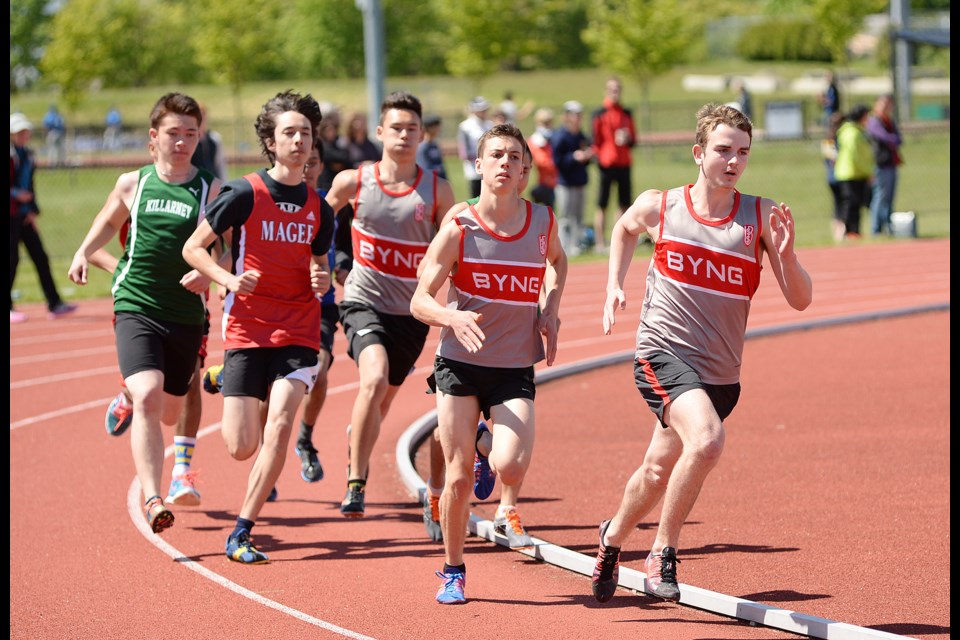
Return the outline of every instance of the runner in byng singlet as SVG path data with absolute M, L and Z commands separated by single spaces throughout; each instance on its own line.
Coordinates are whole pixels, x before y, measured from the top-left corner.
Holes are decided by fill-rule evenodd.
M 496 424 L 489 464 L 505 484 L 519 488 L 529 464 L 534 442 L 534 365 L 545 358 L 549 366 L 555 359 L 560 321 L 558 311 L 568 266 L 551 209 L 522 199 L 516 188 L 523 174 L 524 136 L 515 125 L 496 125 L 481 137 L 478 147 L 477 169 L 483 179 L 479 201 L 442 226 L 423 261 L 419 283 L 410 308 L 416 318 L 442 329 L 432 376 L 427 382 L 437 398 L 438 424 L 446 462 L 444 489 L 439 502 L 446 563 L 438 575 L 443 581 L 435 598 L 442 604 L 465 603 L 465 565 L 463 555 L 474 470 L 477 422 L 482 414 Z M 505 528 L 520 523 L 514 506 L 502 513 Z M 449 279 L 448 304 L 441 304 L 435 297 Z
M 416 270 L 444 214 L 454 202 L 451 185 L 431 171 L 427 173 L 416 164 L 416 152 L 422 136 L 420 100 L 405 92 L 394 92 L 382 102 L 376 137 L 384 147 L 381 161 L 338 173 L 325 199 L 337 213 L 346 205 L 352 206 L 353 267 L 346 280 L 340 310 L 349 356 L 358 364 L 359 387 L 352 411 L 349 430 L 347 492 L 340 509 L 344 517 L 359 518 L 365 514 L 365 491 L 371 454 L 390 404 L 421 353 L 430 327 L 410 315 L 410 300 L 417 285 Z
M 657 534 L 645 563 L 646 589 L 651 595 L 674 602 L 681 598 L 675 569 L 681 528 L 692 509 L 706 477 L 718 461 L 725 439 L 723 423 L 739 401 L 741 357 L 751 300 L 758 287 L 764 254 L 789 306 L 803 311 L 812 301 L 812 281 L 795 254 L 794 218 L 788 206 L 770 199 L 742 194 L 735 187 L 747 167 L 752 143 L 752 122 L 735 108 L 710 104 L 699 109 L 693 157 L 698 168 L 697 183 L 664 191 L 652 189 L 643 192 L 617 222 L 613 230 L 602 324 L 605 335 L 610 333 L 616 311 L 626 308 L 623 285 L 639 235 L 646 231 L 655 241 L 636 340 L 635 383 L 658 420 L 642 464 L 628 481 L 617 515 L 600 523 L 599 549 L 593 576 L 593 594 L 600 603 L 612 599 L 617 585 L 620 548 L 639 523 L 664 498 Z

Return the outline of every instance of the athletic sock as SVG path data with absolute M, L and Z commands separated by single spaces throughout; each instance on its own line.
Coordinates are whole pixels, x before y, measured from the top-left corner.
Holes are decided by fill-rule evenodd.
M 173 478 L 189 472 L 193 454 L 197 441 L 195 437 L 179 436 L 174 436 L 174 465 L 172 473 Z
M 231 534 L 229 538 L 233 538 L 239 535 L 240 533 L 245 532 L 249 535 L 255 523 L 253 521 L 238 517 L 235 528 Z
M 445 563 L 443 573 L 448 574 L 456 573 L 460 573 L 465 575 L 466 570 L 465 563 L 460 565 L 450 565 Z
M 515 505 L 502 505 L 502 504 L 498 506 L 495 516 L 495 518 L 500 518 L 505 517 L 506 512 L 510 509 L 516 509 Z
M 312 433 L 315 425 L 309 425 L 303 421 L 301 421 L 299 431 L 298 439 L 298 443 L 312 443 Z

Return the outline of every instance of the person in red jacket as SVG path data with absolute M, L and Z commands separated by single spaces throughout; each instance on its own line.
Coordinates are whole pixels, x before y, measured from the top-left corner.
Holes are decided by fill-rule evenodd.
M 623 214 L 632 202 L 631 172 L 632 160 L 632 149 L 636 142 L 636 131 L 631 111 L 620 104 L 622 85 L 618 78 L 612 76 L 606 83 L 603 107 L 593 113 L 593 147 L 600 171 L 600 184 L 597 209 L 594 220 L 595 249 L 599 251 L 605 250 L 605 212 L 608 204 L 613 183 L 617 184 L 619 212 L 618 217 Z

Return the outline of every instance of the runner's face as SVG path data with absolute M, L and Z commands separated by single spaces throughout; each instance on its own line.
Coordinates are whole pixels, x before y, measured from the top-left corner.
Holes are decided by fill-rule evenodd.
M 323 170 L 323 163 L 321 162 L 318 149 L 314 147 L 307 162 L 304 166 L 304 174 L 303 181 L 311 188 L 316 189 L 319 177 Z
M 706 147 L 702 148 L 696 144 L 694 148 L 694 155 L 703 172 L 705 178 L 717 186 L 734 187 L 747 167 L 750 150 L 750 138 L 749 133 L 722 123 L 708 134 Z
M 383 154 L 392 157 L 415 157 L 417 148 L 423 137 L 423 132 L 420 119 L 415 112 L 401 109 L 390 109 L 383 114 L 382 122 L 377 128 L 376 135 L 383 145 Z
M 194 152 L 199 141 L 199 126 L 195 117 L 172 113 L 166 115 L 161 119 L 157 128 L 151 128 L 150 137 L 159 158 L 174 165 L 183 164 L 190 164 Z
M 296 167 L 302 167 L 308 160 L 313 144 L 313 130 L 309 119 L 304 115 L 295 111 L 287 111 L 277 117 L 273 140 L 268 140 L 268 149 L 274 153 L 278 164 L 284 164 Z
M 509 137 L 490 137 L 484 144 L 482 155 L 476 162 L 477 171 L 481 175 L 483 182 L 497 192 L 503 189 L 518 190 L 524 170 L 523 163 L 523 147 L 517 139 Z

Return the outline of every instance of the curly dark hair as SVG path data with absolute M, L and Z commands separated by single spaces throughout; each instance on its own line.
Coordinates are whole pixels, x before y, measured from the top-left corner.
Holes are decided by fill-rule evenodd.
M 319 127 L 322 120 L 322 114 L 319 104 L 310 94 L 302 95 L 291 90 L 287 90 L 278 94 L 265 103 L 255 122 L 255 129 L 257 133 L 262 153 L 270 160 L 272 165 L 276 159 L 276 155 L 267 148 L 267 141 L 274 139 L 277 117 L 286 112 L 293 111 L 304 115 L 311 123 L 312 134 L 314 139 L 319 138 Z

